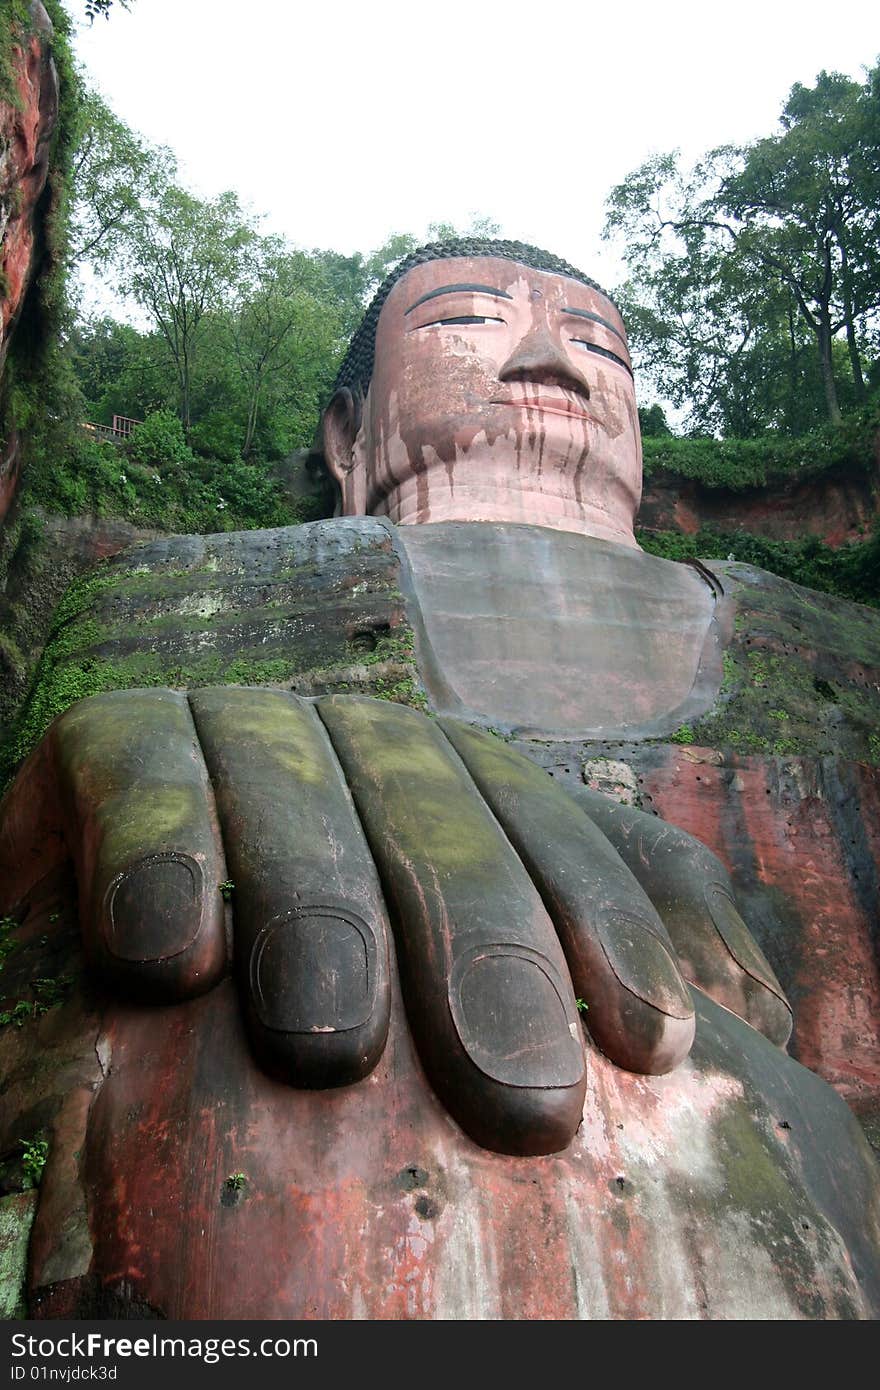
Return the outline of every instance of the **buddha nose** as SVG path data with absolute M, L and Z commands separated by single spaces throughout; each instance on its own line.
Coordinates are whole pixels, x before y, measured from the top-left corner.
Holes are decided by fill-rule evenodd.
M 499 380 L 503 382 L 519 380 L 558 385 L 563 388 L 574 389 L 586 398 L 590 398 L 590 388 L 585 378 L 570 361 L 559 344 L 553 338 L 546 326 L 541 325 L 530 330 L 520 341 L 499 371 Z

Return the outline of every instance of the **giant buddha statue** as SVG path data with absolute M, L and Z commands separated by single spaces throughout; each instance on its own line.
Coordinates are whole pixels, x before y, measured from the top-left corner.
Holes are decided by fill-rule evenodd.
M 690 833 L 686 797 L 673 824 L 651 808 L 660 768 L 711 780 L 732 769 L 731 795 L 756 798 L 749 767 L 682 743 L 680 733 L 717 709 L 748 578 L 733 568 L 677 565 L 642 552 L 632 531 L 642 483 L 638 415 L 624 324 L 611 297 L 570 265 L 521 243 L 461 241 L 428 246 L 403 262 L 380 290 L 345 358 L 314 455 L 336 493 L 336 518 L 285 531 L 161 539 L 115 557 L 73 612 L 57 656 L 99 673 L 124 651 L 127 677 L 60 714 L 23 766 L 0 808 L 1 910 L 15 915 L 21 966 L 73 970 L 67 1001 L 2 1039 L 14 1120 L 51 1136 L 30 1242 L 28 1294 L 32 1316 L 301 1317 L 873 1317 L 880 1309 L 880 1181 L 856 1119 L 830 1086 L 787 1054 L 793 1011 L 767 955 L 789 959 L 758 894 L 740 911 L 728 863 Z

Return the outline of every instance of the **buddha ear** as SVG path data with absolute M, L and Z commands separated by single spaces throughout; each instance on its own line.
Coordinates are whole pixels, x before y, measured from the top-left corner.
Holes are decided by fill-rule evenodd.
M 362 421 L 362 399 L 359 392 L 355 395 L 345 386 L 335 392 L 324 412 L 322 419 L 323 448 L 327 469 L 341 488 L 356 462 L 355 445 Z

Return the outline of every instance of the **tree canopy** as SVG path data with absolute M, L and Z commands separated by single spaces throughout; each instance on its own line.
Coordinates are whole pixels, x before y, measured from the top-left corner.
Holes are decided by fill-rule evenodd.
M 880 70 L 877 65 L 861 84 L 837 73 L 820 72 L 814 87 L 794 86 L 782 111 L 778 131 L 747 146 L 714 149 L 693 170 L 683 171 L 677 154 L 657 155 L 629 175 L 608 197 L 605 236 L 621 236 L 630 278 L 620 292 L 637 356 L 659 394 L 689 409 L 691 426 L 746 436 L 772 426 L 796 434 L 826 418 L 839 422 L 842 408 L 865 403 L 880 345 Z
M 140 418 L 155 411 L 176 410 L 191 445 L 215 457 L 270 460 L 312 442 L 321 406 L 345 346 L 375 288 L 395 264 L 423 240 L 457 235 L 459 230 L 447 223 L 432 224 L 422 239 L 410 232 L 394 234 L 372 252 L 347 255 L 328 249 L 302 250 L 278 236 L 265 236 L 231 190 L 211 199 L 199 199 L 181 185 L 172 151 L 151 146 L 118 119 L 99 96 L 86 90 L 79 107 L 67 261 L 71 270 L 88 268 L 115 300 L 131 307 L 146 330 L 115 321 L 103 311 L 93 322 L 83 317 L 70 332 L 71 358 L 91 419 L 107 424 L 115 413 Z M 498 227 L 485 218 L 474 220 L 471 229 L 490 233 Z

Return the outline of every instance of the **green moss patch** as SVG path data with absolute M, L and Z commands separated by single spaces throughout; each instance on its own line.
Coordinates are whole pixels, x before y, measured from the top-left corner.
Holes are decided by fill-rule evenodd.
M 731 565 L 717 567 L 726 581 L 739 577 L 735 630 L 724 660 L 724 677 L 716 706 L 707 716 L 679 729 L 672 741 L 728 748 L 741 753 L 812 756 L 841 756 L 880 765 L 880 740 L 875 733 L 880 725 L 880 617 L 874 611 Z
M 866 476 L 872 468 L 876 440 L 880 426 L 880 408 L 876 405 L 849 417 L 840 425 L 829 425 L 800 438 L 769 433 L 753 439 L 682 438 L 671 436 L 648 436 L 643 439 L 644 468 L 646 477 L 665 474 L 697 481 L 705 487 L 737 491 L 753 488 L 767 488 L 794 480 L 800 481 L 832 472 Z
M 782 542 L 740 531 L 726 532 L 705 526 L 694 534 L 686 535 L 678 532 L 637 530 L 638 543 L 650 553 L 675 561 L 725 559 L 729 558 L 758 567 L 803 586 L 847 598 L 866 605 L 880 606 L 880 529 L 868 540 L 833 549 L 814 536 L 795 542 Z
M 325 550 L 321 532 L 304 528 L 287 539 L 269 531 L 230 541 L 221 538 L 193 547 L 187 539 L 158 546 L 156 564 L 152 552 L 132 550 L 71 583 L 60 604 L 27 699 L 0 751 L 0 778 L 5 782 L 57 715 L 79 700 L 105 691 L 162 686 L 184 689 L 226 684 L 283 686 L 307 694 L 352 690 L 424 709 L 427 700 L 418 682 L 412 633 L 404 621 L 395 560 L 379 543 L 362 545 L 358 536 Z
M 36 1191 L 13 1193 L 0 1199 L 0 1321 L 27 1318 L 26 1291 L 27 1258 L 30 1233 L 36 1211 L 37 1201 Z

